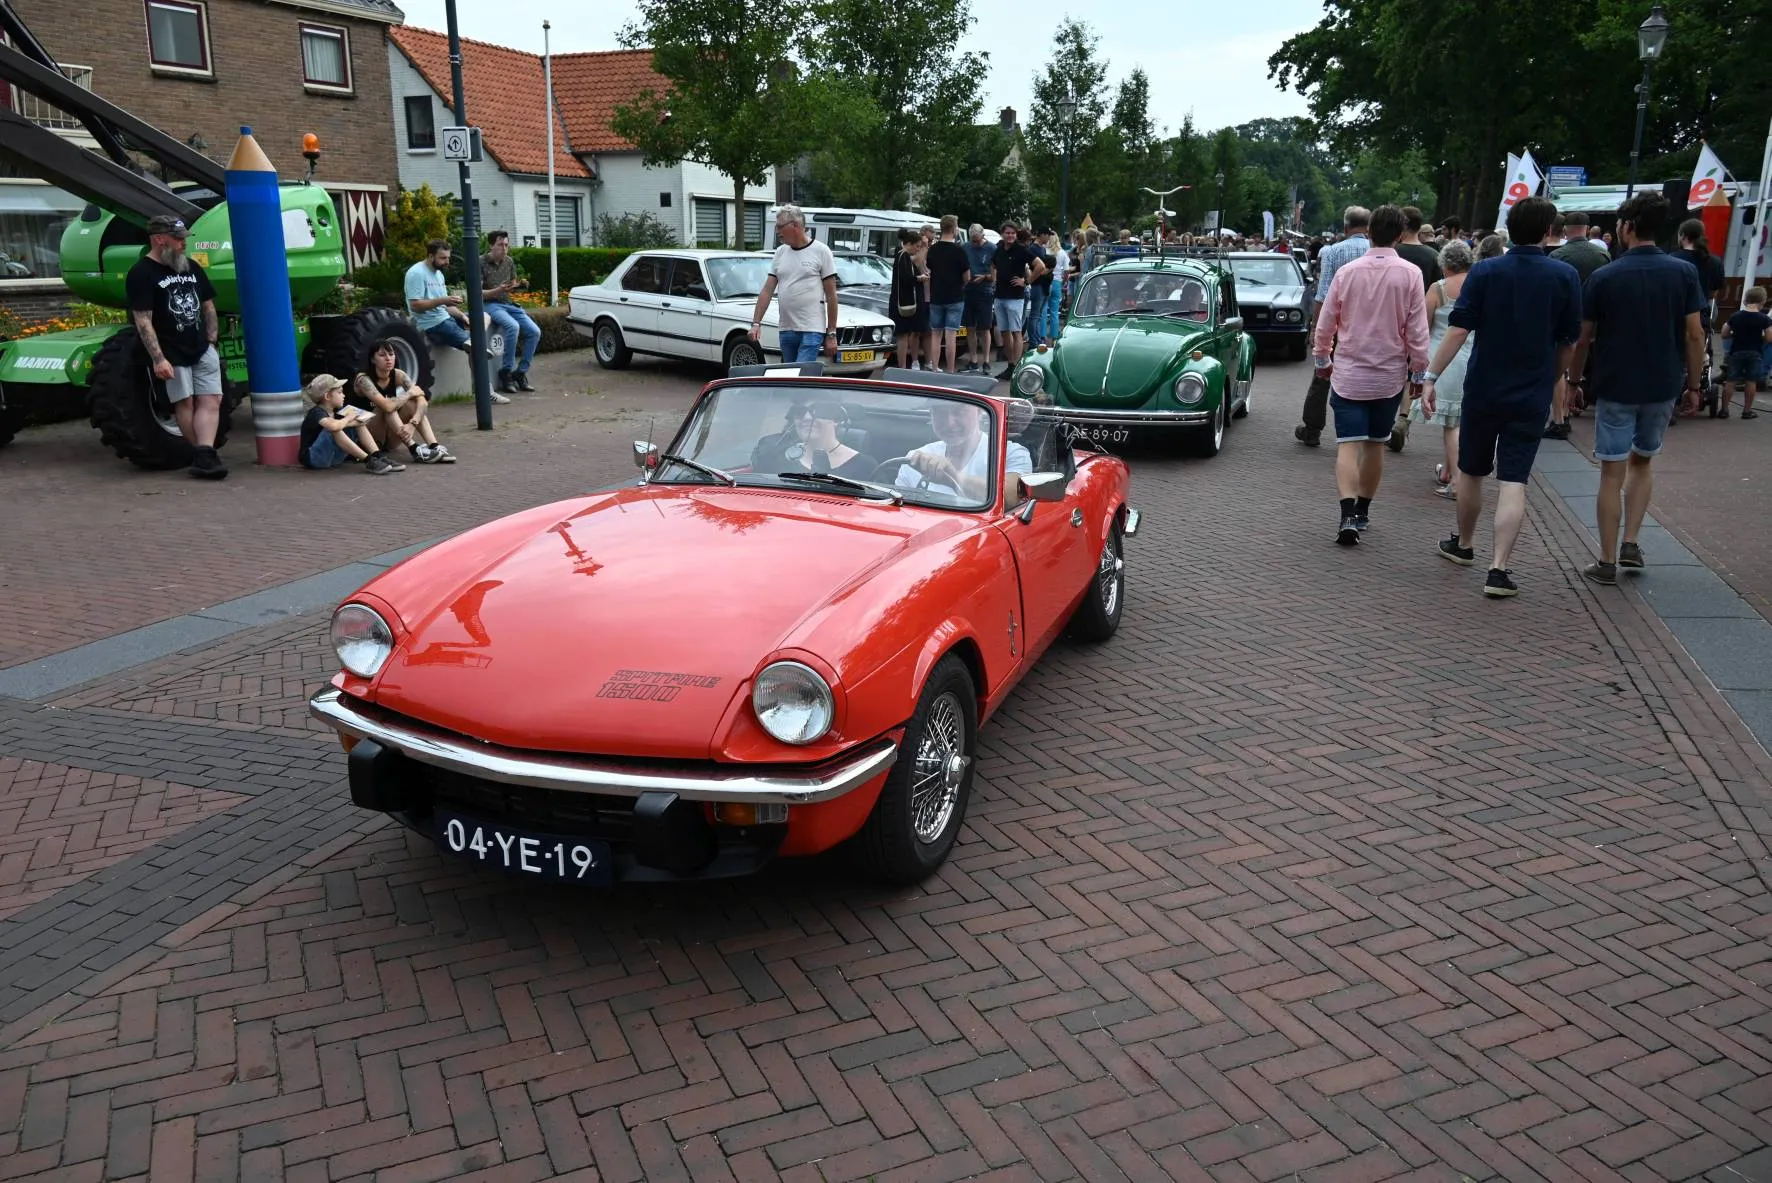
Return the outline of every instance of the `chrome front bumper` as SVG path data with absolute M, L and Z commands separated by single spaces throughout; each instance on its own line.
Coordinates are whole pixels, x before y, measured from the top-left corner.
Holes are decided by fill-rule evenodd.
M 310 714 L 340 733 L 372 741 L 420 762 L 490 781 L 533 788 L 634 797 L 657 792 L 697 801 L 800 805 L 830 800 L 852 791 L 892 768 L 898 745 L 886 740 L 848 757 L 799 772 L 750 770 L 710 763 L 649 767 L 613 762 L 592 756 L 538 753 L 483 743 L 378 709 L 328 687 L 310 699 Z
M 1125 411 L 1062 407 L 1057 407 L 1057 413 L 1063 418 L 1087 425 L 1138 426 L 1205 426 L 1211 423 L 1215 410 L 1205 409 L 1194 411 Z

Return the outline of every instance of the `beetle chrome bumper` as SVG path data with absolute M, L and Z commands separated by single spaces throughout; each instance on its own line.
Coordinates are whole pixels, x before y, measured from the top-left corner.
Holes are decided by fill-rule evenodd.
M 1062 407 L 1056 410 L 1061 418 L 1092 426 L 1205 426 L 1210 424 L 1216 412 L 1213 408 L 1191 411 L 1117 411 Z
M 632 764 L 570 754 L 544 754 L 480 743 L 350 698 L 335 688 L 327 688 L 310 699 L 311 714 L 342 734 L 372 741 L 423 763 L 497 783 L 535 788 L 628 797 L 664 792 L 692 801 L 801 805 L 830 800 L 852 791 L 890 769 L 897 755 L 897 744 L 886 740 L 852 756 L 797 772 L 752 770 L 708 762 L 674 767 Z

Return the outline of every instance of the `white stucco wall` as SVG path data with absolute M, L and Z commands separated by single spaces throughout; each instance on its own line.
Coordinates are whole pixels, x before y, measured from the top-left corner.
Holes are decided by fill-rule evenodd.
M 690 243 L 684 234 L 685 211 L 681 194 L 680 165 L 650 168 L 643 165 L 641 154 L 637 153 L 599 154 L 596 159 L 603 184 L 596 197 L 596 214 L 618 217 L 627 214 L 651 213 L 661 222 L 675 230 L 680 244 Z M 659 195 L 667 192 L 671 194 L 672 204 L 667 208 L 659 205 Z
M 459 165 L 452 161 L 444 161 L 437 150 L 413 150 L 408 148 L 405 106 L 406 97 L 424 95 L 432 98 L 434 123 L 439 132 L 453 119 L 444 103 L 391 41 L 387 45 L 399 180 L 403 188 L 412 189 L 428 184 L 434 192 L 459 195 Z M 516 214 L 512 184 L 489 156 L 470 168 L 474 198 L 479 202 L 480 218 L 485 226 L 510 228 Z M 529 212 L 533 234 L 533 207 Z

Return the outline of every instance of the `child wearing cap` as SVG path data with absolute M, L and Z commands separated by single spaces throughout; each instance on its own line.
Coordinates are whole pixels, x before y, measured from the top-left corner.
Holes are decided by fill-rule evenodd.
M 322 374 L 311 380 L 305 388 L 305 394 L 313 405 L 304 418 L 300 436 L 300 464 L 311 469 L 328 469 L 343 463 L 348 459 L 364 463 L 364 471 L 371 475 L 385 475 L 405 468 L 377 449 L 367 423 L 374 417 L 355 407 L 344 406 L 344 381 L 330 374 Z

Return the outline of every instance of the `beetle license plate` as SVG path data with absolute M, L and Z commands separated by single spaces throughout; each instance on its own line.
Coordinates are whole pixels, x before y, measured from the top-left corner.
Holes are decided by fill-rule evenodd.
M 849 350 L 841 352 L 840 361 L 844 363 L 865 363 L 872 362 L 875 358 L 875 352 L 871 350 Z
M 434 812 L 435 837 L 451 853 L 495 868 L 535 878 L 605 886 L 613 882 L 613 860 L 609 842 L 576 836 L 544 834 L 495 825 L 440 809 Z
M 1091 441 L 1120 443 L 1129 441 L 1131 434 L 1130 429 L 1122 427 L 1098 427 L 1081 426 L 1076 429 L 1076 434 Z

